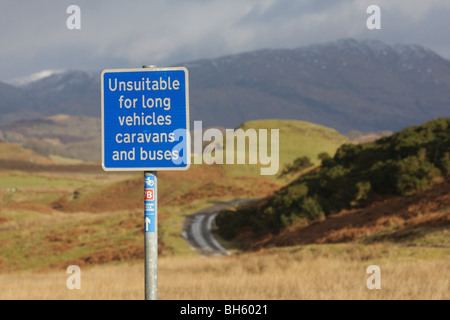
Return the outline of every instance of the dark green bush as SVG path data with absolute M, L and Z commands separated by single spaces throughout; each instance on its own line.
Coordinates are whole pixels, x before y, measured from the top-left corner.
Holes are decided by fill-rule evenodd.
M 294 160 L 292 164 L 286 164 L 284 168 L 279 175 L 279 177 L 282 177 L 293 174 L 298 173 L 308 168 L 313 166 L 313 164 L 309 158 L 310 157 L 304 156 L 303 157 L 299 157 Z

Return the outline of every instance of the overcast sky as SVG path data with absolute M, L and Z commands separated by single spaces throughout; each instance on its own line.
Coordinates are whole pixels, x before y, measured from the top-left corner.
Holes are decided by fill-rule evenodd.
M 267 48 L 293 48 L 346 38 L 367 39 L 378 39 L 389 44 L 402 43 L 424 45 L 450 60 L 450 0 L 237 0 L 143 0 L 139 1 L 97 0 L 19 0 L 0 0 L 0 80 L 8 80 L 48 69 L 72 69 L 94 71 L 110 68 L 141 67 L 144 63 L 165 66 L 203 58 L 212 58 L 235 53 Z M 369 30 L 366 26 L 366 20 L 371 15 L 365 12 L 370 4 L 377 4 L 381 9 L 381 30 Z M 81 8 L 81 30 L 69 30 L 65 24 L 70 15 L 65 11 L 73 3 Z

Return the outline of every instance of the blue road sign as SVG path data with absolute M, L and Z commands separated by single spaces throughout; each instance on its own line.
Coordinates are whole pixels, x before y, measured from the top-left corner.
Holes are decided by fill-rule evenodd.
M 171 68 L 115 69 L 104 70 L 101 75 L 102 109 L 102 166 L 105 171 L 148 171 L 171 170 L 186 170 L 190 166 L 189 103 L 188 69 L 182 67 L 173 67 Z

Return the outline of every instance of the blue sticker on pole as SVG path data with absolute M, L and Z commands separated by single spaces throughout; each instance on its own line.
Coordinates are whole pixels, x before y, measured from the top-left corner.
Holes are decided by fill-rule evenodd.
M 157 223 L 156 219 L 157 205 L 156 196 L 157 198 L 156 189 L 156 178 L 153 174 L 145 177 L 144 200 L 145 198 L 145 212 L 144 216 L 145 222 L 145 232 L 155 232 Z
M 171 170 L 188 170 L 190 162 L 189 105 L 188 69 L 182 67 L 170 68 L 114 69 L 104 70 L 101 75 L 102 111 L 102 168 L 107 171 L 148 171 Z

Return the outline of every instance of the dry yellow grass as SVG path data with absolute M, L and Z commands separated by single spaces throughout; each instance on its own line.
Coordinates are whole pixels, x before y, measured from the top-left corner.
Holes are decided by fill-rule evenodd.
M 407 258 L 415 255 L 410 252 L 403 252 L 384 248 L 380 246 L 357 248 L 351 246 L 329 247 L 324 250 L 320 247 L 302 247 L 223 257 L 163 257 L 159 259 L 158 297 L 162 300 L 190 299 L 194 300 L 211 299 L 227 300 L 254 299 L 268 300 L 339 299 L 431 299 L 446 300 L 450 298 L 450 263 L 447 249 L 432 257 Z M 130 264 L 108 265 L 81 269 L 81 290 L 68 290 L 65 283 L 69 276 L 64 269 L 45 273 L 0 274 L 0 299 L 144 299 L 144 275 L 143 264 Z M 367 278 L 366 267 L 375 263 L 381 267 L 381 290 L 369 290 L 366 285 Z

